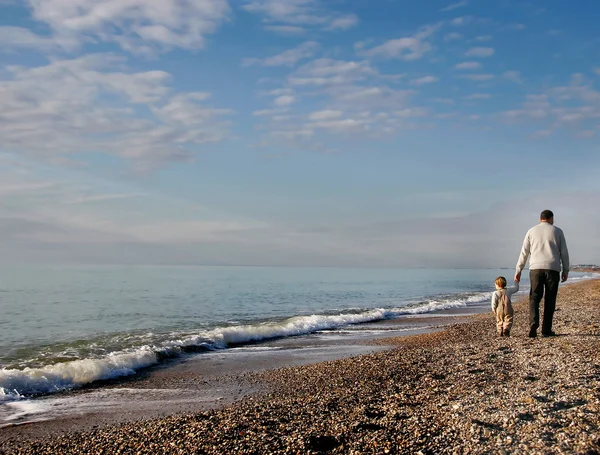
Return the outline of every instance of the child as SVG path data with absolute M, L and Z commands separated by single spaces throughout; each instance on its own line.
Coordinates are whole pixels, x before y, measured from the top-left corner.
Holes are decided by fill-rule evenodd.
M 512 326 L 514 313 L 510 297 L 519 290 L 519 282 L 515 281 L 515 285 L 509 289 L 506 288 L 507 284 L 506 278 L 502 276 L 495 279 L 496 290 L 493 294 L 492 299 L 492 309 L 496 316 L 496 323 L 497 331 L 500 336 L 509 336 Z

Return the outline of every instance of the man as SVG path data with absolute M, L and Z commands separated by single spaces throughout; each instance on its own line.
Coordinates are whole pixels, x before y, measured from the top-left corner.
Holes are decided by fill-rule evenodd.
M 533 338 L 537 336 L 537 330 L 539 326 L 539 308 L 541 300 L 544 295 L 544 310 L 542 326 L 542 336 L 554 336 L 555 334 L 552 330 L 552 323 L 560 277 L 564 283 L 568 278 L 569 268 L 569 255 L 564 235 L 561 229 L 554 226 L 554 216 L 552 211 L 544 210 L 540 216 L 540 224 L 530 229 L 526 234 L 516 268 L 515 281 L 519 282 L 523 269 L 529 257 L 530 280 L 531 284 L 529 301 L 530 325 L 529 337 Z

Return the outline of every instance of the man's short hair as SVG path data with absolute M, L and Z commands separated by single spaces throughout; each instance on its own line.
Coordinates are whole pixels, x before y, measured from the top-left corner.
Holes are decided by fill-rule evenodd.
M 547 221 L 554 217 L 554 215 L 552 211 L 550 210 L 546 210 L 542 211 L 540 216 L 540 220 L 545 221 Z

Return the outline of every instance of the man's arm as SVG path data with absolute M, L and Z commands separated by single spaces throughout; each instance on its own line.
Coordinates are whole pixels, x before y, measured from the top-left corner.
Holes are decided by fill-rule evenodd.
M 511 296 L 517 292 L 519 291 L 519 281 L 516 281 L 515 279 L 514 286 L 509 287 L 506 291 L 509 296 Z
M 514 280 L 518 283 L 520 281 L 521 273 L 529 257 L 530 253 L 530 249 L 531 245 L 530 246 L 529 231 L 525 237 L 520 254 L 516 267 L 516 272 Z
M 560 252 L 562 267 L 562 282 L 565 282 L 568 278 L 570 267 L 570 263 L 568 250 L 564 234 L 561 229 L 561 234 L 560 239 L 561 243 L 560 248 Z

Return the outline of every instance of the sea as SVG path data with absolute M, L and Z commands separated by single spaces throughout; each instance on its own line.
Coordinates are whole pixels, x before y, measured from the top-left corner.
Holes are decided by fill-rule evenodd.
M 131 377 L 151 367 L 217 351 L 226 354 L 242 346 L 258 346 L 269 340 L 300 338 L 322 333 L 343 337 L 375 329 L 373 323 L 417 315 L 430 315 L 454 309 L 477 312 L 489 306 L 495 278 L 502 274 L 511 283 L 514 269 L 353 268 L 297 267 L 120 266 L 2 266 L 0 270 L 0 405 L 31 400 L 118 378 Z M 570 282 L 593 278 L 593 274 L 571 273 Z M 529 285 L 524 272 L 519 294 L 528 293 Z

